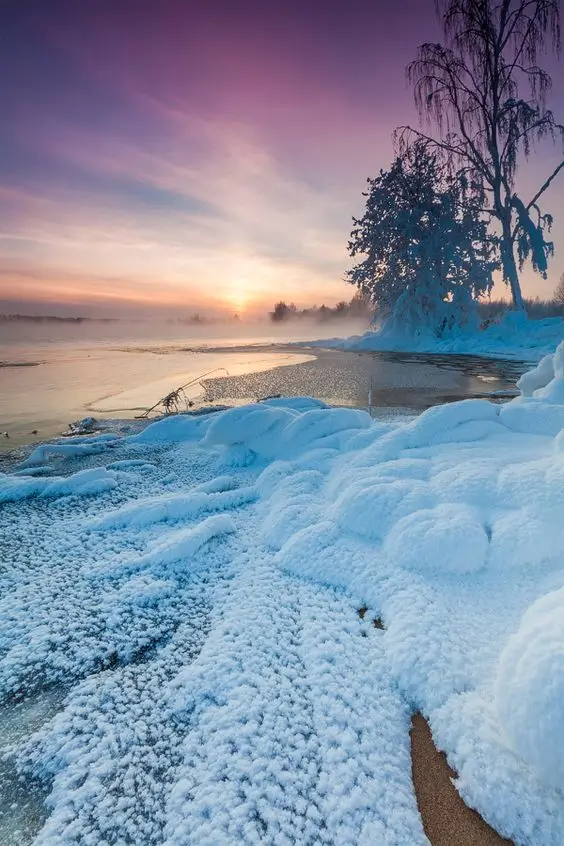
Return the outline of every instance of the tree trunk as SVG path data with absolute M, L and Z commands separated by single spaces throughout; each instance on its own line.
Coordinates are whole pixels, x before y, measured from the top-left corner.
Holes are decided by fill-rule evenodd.
M 514 310 L 525 312 L 526 310 L 521 291 L 518 274 L 514 253 L 514 247 L 511 229 L 511 212 L 502 218 L 502 232 L 501 255 L 503 275 L 505 280 L 510 286 L 513 302 Z

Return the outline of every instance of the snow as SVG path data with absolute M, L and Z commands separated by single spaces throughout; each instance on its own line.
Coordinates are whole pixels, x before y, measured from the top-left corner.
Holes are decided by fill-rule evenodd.
M 562 703 L 564 699 L 564 588 L 541 597 L 525 613 L 518 630 L 509 640 L 501 655 L 496 684 L 496 706 L 502 726 L 512 749 L 535 769 L 546 783 L 562 788 L 564 784 L 564 739 L 562 731 Z
M 522 375 L 518 381 L 517 386 L 523 397 L 531 397 L 537 389 L 545 387 L 554 377 L 554 355 L 550 354 L 543 357 L 539 362 L 536 367 Z
M 40 447 L 31 463 L 0 476 L 0 544 L 6 565 L 0 573 L 0 693 L 7 722 L 19 697 L 35 701 L 64 685 L 64 692 L 40 722 L 9 735 L 0 751 L 21 778 L 33 808 L 48 794 L 44 813 L 29 818 L 17 846 L 208 844 L 378 844 L 412 846 L 427 843 L 413 792 L 409 746 L 410 715 L 417 709 L 428 717 L 436 744 L 446 752 L 463 799 L 516 846 L 561 846 L 564 841 L 564 539 L 562 534 L 564 470 L 564 344 L 520 382 L 521 396 L 502 406 L 474 399 L 432 408 L 412 420 L 381 423 L 361 411 L 331 408 L 308 398 L 281 399 L 199 416 L 182 415 L 157 421 L 133 437 L 68 444 L 70 451 Z
M 456 334 L 440 339 L 428 331 L 416 333 L 402 333 L 395 327 L 375 328 L 362 335 L 345 338 L 333 338 L 307 342 L 307 346 L 358 351 L 391 351 L 427 353 L 450 353 L 538 361 L 553 352 L 555 347 L 564 339 L 564 319 L 557 317 L 538 320 L 529 320 L 513 312 L 508 312 L 500 323 L 492 324 L 477 332 L 461 330 Z M 301 342 L 297 345 L 304 346 L 306 342 Z
M 46 477 L 0 474 L 0 502 L 11 502 L 36 497 L 93 496 L 112 489 L 118 485 L 115 473 L 104 468 L 94 468 L 80 471 L 68 477 Z
M 383 552 L 393 562 L 401 562 L 401 566 L 409 570 L 440 575 L 444 572 L 462 574 L 474 572 L 484 567 L 488 548 L 488 538 L 484 527 L 474 509 L 462 504 L 445 503 L 430 509 L 415 510 L 397 521 L 387 536 Z
M 78 436 L 75 438 L 69 438 L 65 443 L 43 444 L 34 449 L 22 464 L 23 467 L 32 467 L 38 465 L 43 465 L 49 456 L 74 457 L 86 456 L 99 453 L 105 450 L 108 446 L 112 445 L 118 440 L 118 436 L 109 433 L 93 436 Z

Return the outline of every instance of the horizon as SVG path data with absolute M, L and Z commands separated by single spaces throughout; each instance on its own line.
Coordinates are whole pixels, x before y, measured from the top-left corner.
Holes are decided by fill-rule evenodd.
M 404 71 L 421 41 L 440 38 L 433 0 L 387 0 L 379 4 L 362 2 L 353 15 L 342 1 L 322 6 L 245 0 L 235 8 L 226 0 L 218 0 L 211 11 L 194 2 L 135 0 L 82 4 L 53 0 L 47 10 L 41 0 L 24 4 L 8 4 L 2 64 L 5 89 L 6 127 L 0 146 L 0 311 L 28 311 L 103 318 L 174 318 L 180 309 L 253 319 L 267 312 L 277 300 L 293 301 L 301 308 L 350 299 L 355 289 L 342 278 L 350 265 L 346 247 L 354 216 L 362 213 L 365 180 L 390 164 L 393 156 L 391 133 L 398 124 L 418 122 Z M 564 269 L 564 221 L 557 214 L 564 205 L 563 177 L 547 192 L 544 207 L 555 214 L 554 237 L 556 252 L 544 281 L 528 267 L 522 276 L 525 297 L 549 297 Z M 560 148 L 548 146 L 522 170 L 523 195 L 548 174 Z M 555 90 L 549 100 L 557 118 L 564 122 L 564 92 Z M 540 62 L 554 74 L 563 67 L 549 58 Z M 507 290 L 499 284 L 495 296 Z

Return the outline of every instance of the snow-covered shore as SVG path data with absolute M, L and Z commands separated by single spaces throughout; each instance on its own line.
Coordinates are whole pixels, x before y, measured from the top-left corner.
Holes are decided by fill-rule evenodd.
M 541 320 L 528 320 L 510 311 L 502 322 L 492 324 L 481 331 L 455 334 L 439 340 L 429 332 L 413 333 L 403 333 L 393 329 L 372 330 L 360 335 L 347 338 L 338 337 L 308 342 L 306 346 L 355 351 L 387 351 L 471 355 L 515 359 L 534 362 L 551 353 L 564 338 L 564 318 L 548 318 Z M 302 342 L 296 346 L 306 345 Z
M 79 438 L 36 449 L 16 472 L 0 475 L 2 570 L 0 609 L 0 690 L 5 702 L 0 721 L 13 720 L 11 701 L 40 702 L 46 691 L 60 691 L 59 711 L 34 731 L 5 733 L 4 752 L 17 773 L 40 781 L 49 795 L 47 813 L 14 834 L 10 807 L 0 817 L 1 842 L 58 846 L 93 844 L 341 844 L 374 843 L 399 846 L 427 844 L 412 787 L 408 731 L 413 711 L 428 715 L 436 744 L 447 752 L 462 797 L 501 833 L 520 846 L 561 846 L 564 841 L 564 627 L 564 506 L 564 343 L 557 353 L 520 380 L 522 396 L 503 406 L 476 399 L 434 407 L 409 422 L 377 422 L 363 411 L 330 407 L 309 398 L 281 399 L 197 417 L 177 416 L 154 423 L 136 435 Z

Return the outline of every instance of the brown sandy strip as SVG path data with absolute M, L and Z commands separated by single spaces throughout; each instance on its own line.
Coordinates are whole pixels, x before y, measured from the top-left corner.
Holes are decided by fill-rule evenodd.
M 504 846 L 511 846 L 512 841 L 503 838 L 483 820 L 481 816 L 464 803 L 451 780 L 456 777 L 456 773 L 450 768 L 445 755 L 436 749 L 428 723 L 418 712 L 412 717 L 411 737 L 412 773 L 416 797 L 425 832 L 432 846 Z

